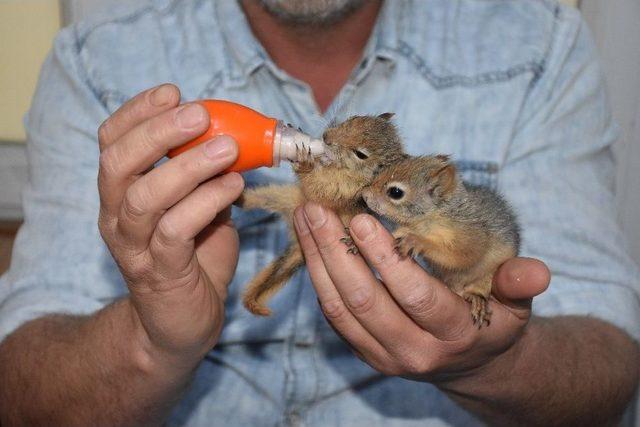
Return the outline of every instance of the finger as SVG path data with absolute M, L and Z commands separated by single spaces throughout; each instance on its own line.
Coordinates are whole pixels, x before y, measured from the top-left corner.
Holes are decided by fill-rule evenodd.
M 190 193 L 202 182 L 222 172 L 234 162 L 238 154 L 237 144 L 231 137 L 221 136 L 209 142 L 196 147 L 178 156 L 155 168 L 132 184 L 126 192 L 121 207 L 117 225 L 119 233 L 135 248 L 141 248 L 146 247 L 158 221 L 165 211 L 177 203 Z
M 99 182 L 101 201 L 101 206 L 103 210 L 112 215 L 116 213 L 122 200 L 124 192 L 128 186 L 138 175 L 152 167 L 154 163 L 163 157 L 169 149 L 182 144 L 199 135 L 206 130 L 209 122 L 206 110 L 200 104 L 187 104 L 180 107 L 172 109 L 139 124 L 121 136 L 119 140 L 103 150 L 100 156 Z
M 395 375 L 397 374 L 389 369 L 389 367 L 393 369 L 396 365 L 390 355 L 380 345 L 381 351 L 378 353 L 384 356 L 380 358 L 376 358 L 377 354 L 375 355 L 367 354 L 363 353 L 349 342 L 328 318 L 325 313 L 325 318 L 328 324 L 336 335 L 340 338 L 343 343 L 348 346 L 356 357 L 376 370 L 387 375 Z
M 304 208 L 305 218 L 328 274 L 335 287 L 349 310 L 363 327 L 394 356 L 402 355 L 406 347 L 415 344 L 425 333 L 398 307 L 384 287 L 379 284 L 372 271 L 361 257 L 349 254 L 346 247 L 340 240 L 344 235 L 344 226 L 335 214 L 314 203 L 307 203 Z
M 231 283 L 235 272 L 238 260 L 238 253 L 239 239 L 238 234 L 231 219 L 231 207 L 229 206 L 218 213 L 213 221 L 204 227 L 202 231 L 196 236 L 194 241 L 197 258 L 201 267 L 210 278 L 218 296 L 221 300 L 225 300 L 227 296 L 228 287 Z
M 190 261 L 195 243 L 195 237 L 206 227 L 213 222 L 218 214 L 226 209 L 241 193 L 244 185 L 242 177 L 236 173 L 229 173 L 206 182 L 201 185 L 165 213 L 159 220 L 149 244 L 149 250 L 154 260 L 169 271 L 181 271 Z
M 303 208 L 299 207 L 294 211 L 294 225 L 305 260 L 306 265 L 323 312 L 332 327 L 360 353 L 371 359 L 384 359 L 389 357 L 388 353 L 384 348 L 355 318 L 347 307 L 328 274 L 305 218 Z
M 422 328 L 438 339 L 445 341 L 455 340 L 474 329 L 470 319 L 468 305 L 438 280 L 432 277 L 410 258 L 401 258 L 395 250 L 395 241 L 392 235 L 377 221 L 369 215 L 364 214 L 354 217 L 350 224 L 353 238 L 362 254 L 373 268 L 377 270 L 391 295 L 404 311 Z
M 513 258 L 504 263 L 498 270 L 494 276 L 493 294 L 501 303 L 510 309 L 519 312 L 525 311 L 526 312 L 530 311 L 531 307 L 532 298 L 542 293 L 548 288 L 550 281 L 550 272 L 548 268 L 542 261 L 531 258 Z
M 99 142 L 101 151 L 115 141 L 132 128 L 144 121 L 167 110 L 176 106 L 180 100 L 180 91 L 175 85 L 169 84 L 164 84 L 142 92 L 124 104 L 99 127 L 98 134 Z

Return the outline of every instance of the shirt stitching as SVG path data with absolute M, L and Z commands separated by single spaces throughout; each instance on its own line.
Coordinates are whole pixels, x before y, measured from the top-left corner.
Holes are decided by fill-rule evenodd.
M 527 61 L 507 69 L 487 72 L 472 76 L 457 74 L 443 76 L 436 73 L 427 64 L 423 57 L 417 54 L 415 50 L 407 42 L 400 40 L 398 48 L 394 50 L 413 64 L 421 75 L 427 80 L 437 89 L 444 89 L 456 86 L 469 87 L 474 87 L 501 82 L 508 81 L 518 76 L 529 72 L 533 73 L 532 85 L 538 80 L 545 70 L 545 59 Z

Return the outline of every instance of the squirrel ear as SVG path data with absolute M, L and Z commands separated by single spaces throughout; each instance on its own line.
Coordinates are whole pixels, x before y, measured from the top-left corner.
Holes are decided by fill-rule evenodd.
M 387 113 L 383 113 L 379 115 L 378 116 L 378 117 L 386 120 L 391 120 L 391 118 L 396 114 L 391 112 L 385 112 Z
M 436 191 L 440 197 L 445 197 L 454 191 L 457 185 L 457 172 L 455 167 L 453 164 L 447 163 L 445 166 L 438 170 L 432 175 L 432 179 L 434 179 L 436 184 Z

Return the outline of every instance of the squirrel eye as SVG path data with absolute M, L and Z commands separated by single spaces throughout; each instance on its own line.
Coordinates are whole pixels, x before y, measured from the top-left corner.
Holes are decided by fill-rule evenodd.
M 405 194 L 403 190 L 397 187 L 394 186 L 387 189 L 387 194 L 390 198 L 395 200 L 399 200 L 403 198 Z
M 357 150 L 353 150 L 355 154 L 359 159 L 364 160 L 368 158 L 369 156 L 365 153 L 361 151 L 356 149 Z

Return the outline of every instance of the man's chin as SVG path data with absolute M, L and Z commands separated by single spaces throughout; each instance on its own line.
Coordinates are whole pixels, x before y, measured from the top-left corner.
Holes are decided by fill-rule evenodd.
M 362 6 L 366 2 L 363 0 L 260 0 L 267 11 L 280 20 L 291 25 L 313 25 L 320 26 L 329 25 L 340 21 Z

